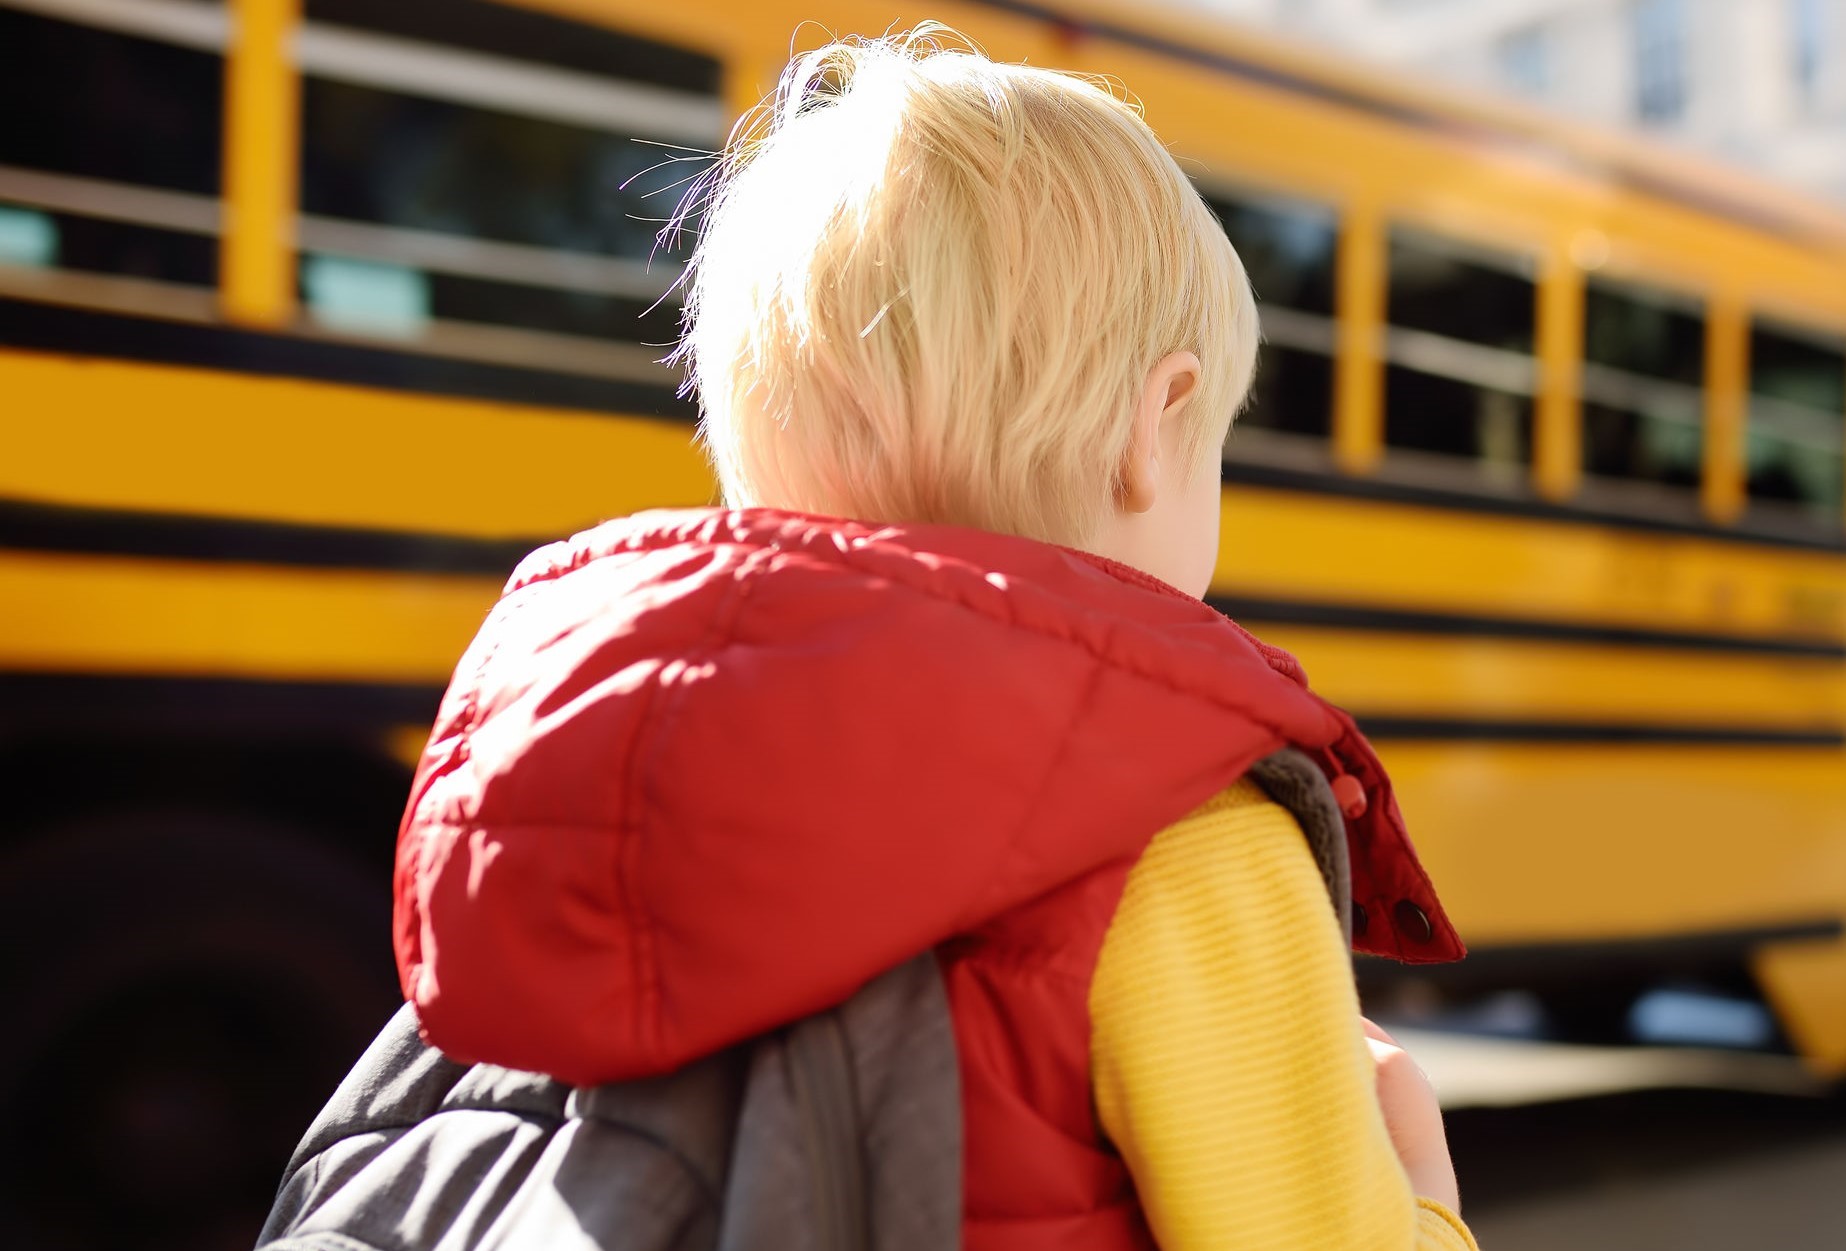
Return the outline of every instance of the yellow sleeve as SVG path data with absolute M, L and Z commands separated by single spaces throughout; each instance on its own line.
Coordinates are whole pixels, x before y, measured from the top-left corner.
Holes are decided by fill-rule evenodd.
M 1313 858 L 1292 816 L 1245 780 L 1156 837 L 1133 870 L 1103 946 L 1091 993 L 1094 1087 L 1101 1123 L 1129 1166 L 1161 1251 L 1237 1248 L 1266 1251 L 1478 1251 L 1465 1225 L 1439 1204 L 1417 1199 L 1393 1151 L 1376 1097 L 1348 957 Z

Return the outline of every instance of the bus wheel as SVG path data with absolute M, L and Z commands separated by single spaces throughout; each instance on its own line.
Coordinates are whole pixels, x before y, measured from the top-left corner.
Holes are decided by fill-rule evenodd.
M 0 976 L 9 1026 L 0 1032 L 0 1225 L 11 1245 L 67 1248 L 246 1248 L 251 1245 L 292 1147 L 344 1072 L 397 1004 L 388 940 L 388 883 L 331 851 L 330 841 L 266 822 L 202 814 L 170 813 L 119 818 L 46 833 L 0 858 Z

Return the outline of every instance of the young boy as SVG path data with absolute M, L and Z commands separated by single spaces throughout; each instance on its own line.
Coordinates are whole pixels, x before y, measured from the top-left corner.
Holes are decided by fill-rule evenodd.
M 1242 267 L 1207 208 L 1135 110 L 1094 83 L 910 37 L 835 44 L 799 59 L 751 136 L 728 151 L 705 200 L 682 347 L 704 409 L 702 432 L 729 507 L 616 521 L 528 560 L 459 669 L 417 781 L 399 849 L 397 954 L 427 1038 L 449 1053 L 587 1084 L 656 1074 L 839 1002 L 880 972 L 933 949 L 947 989 L 961 1071 L 968 1248 L 1297 1248 L 1312 1251 L 1469 1247 L 1433 1095 L 1407 1057 L 1361 1023 L 1341 928 L 1301 827 L 1248 773 L 1280 748 L 1304 754 L 1344 811 L 1360 946 L 1407 959 L 1453 958 L 1461 950 L 1410 850 L 1384 773 L 1348 718 L 1309 693 L 1297 667 L 1200 603 L 1217 558 L 1220 447 L 1254 371 L 1258 316 Z

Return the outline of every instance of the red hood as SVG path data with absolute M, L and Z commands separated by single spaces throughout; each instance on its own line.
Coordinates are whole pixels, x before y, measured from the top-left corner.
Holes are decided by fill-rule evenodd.
M 1355 898 L 1369 908 L 1371 950 L 1409 960 L 1456 959 L 1462 950 L 1415 858 L 1381 767 L 1348 718 L 1309 692 L 1297 666 L 1198 601 L 1118 565 L 1040 543 L 946 527 L 883 527 L 770 512 L 657 512 L 603 526 L 527 558 L 458 667 L 418 774 L 397 849 L 395 942 L 402 980 L 432 1042 L 451 1054 L 591 1082 L 651 1074 L 839 1001 L 876 973 L 1096 868 L 1136 857 L 1151 836 L 1286 743 L 1366 788 L 1366 813 L 1350 823 Z M 1435 936 L 1419 943 L 1390 931 L 1393 902 L 1411 899 L 1433 920 Z

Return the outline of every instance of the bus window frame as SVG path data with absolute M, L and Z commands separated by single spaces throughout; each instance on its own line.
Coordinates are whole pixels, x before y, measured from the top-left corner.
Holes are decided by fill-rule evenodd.
M 234 25 L 234 8 L 242 0 L 216 0 L 212 3 L 199 3 L 194 0 L 133 0 L 132 4 L 115 0 L 88 0 L 74 5 L 64 0 L 0 0 L 0 7 L 39 15 L 72 24 L 201 51 L 225 54 Z
M 390 55 L 409 56 L 425 73 L 480 67 L 490 56 L 343 28 L 333 36 L 302 19 L 302 0 L 227 0 L 210 6 L 185 0 L 102 1 L 71 6 L 56 0 L 0 0 L 0 7 L 217 55 L 225 76 L 221 189 L 217 197 L 6 166 L 0 168 L 0 193 L 29 210 L 61 212 L 215 239 L 220 256 L 216 285 L 196 287 L 165 280 L 57 269 L 0 272 L 0 293 L 122 314 L 254 330 L 432 357 L 490 361 L 673 389 L 680 379 L 659 362 L 660 349 L 557 332 L 488 323 L 432 321 L 423 339 L 392 343 L 313 323 L 296 300 L 298 257 L 306 249 L 366 260 L 402 264 L 406 255 L 429 272 L 655 302 L 676 300 L 680 267 L 302 214 L 299 181 L 302 75 L 315 71 L 320 54 L 364 45 L 376 55 L 358 81 L 373 81 Z M 621 96 L 641 107 L 654 99 L 699 106 L 715 148 L 731 121 L 727 100 L 610 79 L 597 91 L 563 100 L 564 111 Z M 545 120 L 560 120 L 557 107 L 518 108 L 506 97 L 471 103 L 466 75 L 450 73 L 450 89 L 437 97 L 469 107 L 499 108 Z M 500 84 L 540 81 L 543 63 L 507 61 Z M 707 48 L 688 48 L 716 63 L 721 82 L 730 74 L 732 58 Z M 604 21 L 592 24 L 621 36 L 626 27 Z
M 222 239 L 229 214 L 230 186 L 221 177 L 218 195 L 11 165 L 0 165 L 0 197 L 29 211 L 56 213 L 182 235 Z M 145 0 L 71 4 L 61 0 L 0 0 L 1 8 L 75 26 L 217 56 L 227 74 L 236 0 L 205 4 L 181 0 Z M 0 273 L 0 294 L 19 294 L 78 306 L 101 305 L 182 322 L 212 321 L 226 280 L 221 260 L 215 284 L 205 285 L 129 274 L 88 272 L 60 266 Z M 230 112 L 228 94 L 220 127 Z M 228 149 L 220 158 L 228 165 Z
M 1615 388 L 1626 388 L 1632 396 L 1651 391 L 1692 407 L 1700 441 L 1699 483 L 1690 491 L 1649 482 L 1600 476 L 1580 468 L 1573 500 L 1598 512 L 1668 517 L 1688 524 L 1727 525 L 1714 519 L 1706 484 L 1711 471 L 1710 434 L 1711 319 L 1715 291 L 1679 276 L 1625 257 L 1578 265 L 1584 305 L 1575 344 L 1578 373 L 1575 394 L 1579 420 L 1574 447 L 1582 466 L 1582 405 L 1599 401 L 1592 393 L 1601 390 L 1609 400 Z M 1588 291 L 1592 282 L 1621 289 L 1637 301 L 1696 317 L 1704 327 L 1700 381 L 1696 386 L 1592 362 L 1587 357 Z M 1607 381 L 1601 386 L 1596 381 L 1599 375 Z
M 1426 211 L 1414 203 L 1381 204 L 1375 221 L 1379 287 L 1375 297 L 1377 321 L 1368 335 L 1376 345 L 1374 358 L 1367 363 L 1376 376 L 1371 391 L 1376 442 L 1375 458 L 1358 472 L 1407 485 L 1480 498 L 1530 498 L 1538 495 L 1543 387 L 1547 375 L 1541 355 L 1543 282 L 1548 250 L 1545 240 L 1504 221 L 1505 230 L 1496 232 L 1493 221 L 1482 217 L 1461 220 L 1454 213 Z M 1432 252 L 1521 279 L 1532 287 L 1532 348 L 1526 354 L 1390 323 L 1389 317 L 1391 246 L 1397 237 L 1406 237 Z M 1517 479 L 1496 480 L 1478 461 L 1389 445 L 1386 435 L 1387 371 L 1393 366 L 1486 390 L 1522 396 L 1531 403 L 1530 442 L 1526 463 Z M 1452 357 L 1455 367 L 1441 367 L 1440 356 Z M 1354 327 L 1354 340 L 1368 334 L 1363 327 Z
M 294 280 L 297 252 L 293 223 L 298 213 L 302 76 L 294 43 L 301 28 L 301 0 L 226 0 L 231 26 L 224 55 L 223 186 L 224 215 L 220 237 L 219 288 L 222 314 L 227 322 L 265 330 L 284 327 L 296 318 L 297 308 Z
M 1757 395 L 1751 387 L 1755 364 L 1748 354 L 1754 331 L 1760 327 L 1788 339 L 1805 339 L 1826 350 L 1846 353 L 1846 314 L 1761 293 L 1746 303 L 1743 436 L 1747 441 L 1756 405 L 1762 404 L 1772 409 L 1786 406 L 1803 410 L 1803 415 L 1827 416 L 1825 410 Z M 1800 535 L 1839 538 L 1846 527 L 1846 491 L 1842 492 L 1841 507 L 1832 526 L 1821 522 L 1814 511 L 1773 501 L 1747 499 L 1747 450 L 1739 470 L 1745 479 L 1742 485 L 1745 497 L 1742 517 L 1751 527 Z M 1846 478 L 1846 408 L 1834 415 L 1841 421 L 1840 454 L 1843 478 Z
M 1192 177 L 1194 187 L 1206 200 L 1227 201 L 1277 213 L 1324 220 L 1332 235 L 1332 278 L 1331 311 L 1325 315 L 1265 301 L 1259 291 L 1257 310 L 1264 343 L 1326 358 L 1330 373 L 1327 438 L 1244 425 L 1240 418 L 1233 422 L 1226 439 L 1224 459 L 1231 463 L 1233 443 L 1244 461 L 1313 472 L 1327 472 L 1333 468 L 1339 421 L 1338 382 L 1341 320 L 1339 278 L 1343 215 L 1339 201 L 1331 196 L 1242 173 L 1225 174 L 1215 170 Z
M 721 94 L 709 96 L 573 70 L 555 70 L 539 62 L 312 21 L 303 20 L 292 43 L 298 93 L 309 78 L 619 135 L 632 131 L 663 143 L 699 139 L 716 147 L 723 142 L 729 107 Z M 680 267 L 609 256 L 304 213 L 297 187 L 294 227 L 301 248 L 391 264 L 405 264 L 407 252 L 419 267 L 462 277 L 655 301 L 675 298 Z M 553 336 L 567 357 L 581 357 L 585 344 L 557 331 L 520 330 L 520 334 Z M 619 37 L 624 28 L 612 22 L 594 25 Z M 298 127 L 294 150 L 299 153 L 307 135 Z M 721 82 L 728 62 L 714 55 Z M 479 337 L 472 322 L 460 337 Z

